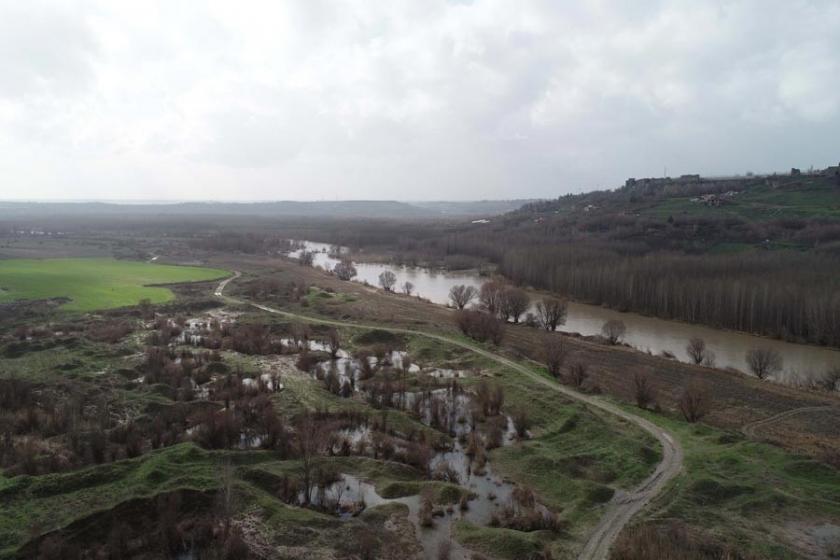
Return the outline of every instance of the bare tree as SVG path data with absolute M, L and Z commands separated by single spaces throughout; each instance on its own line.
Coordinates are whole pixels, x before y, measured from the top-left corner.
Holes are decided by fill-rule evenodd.
M 647 375 L 639 374 L 634 375 L 634 392 L 636 403 L 639 408 L 646 408 L 655 402 L 655 391 Z
M 574 386 L 579 388 L 582 387 L 588 377 L 588 369 L 586 364 L 582 362 L 575 362 L 569 369 L 569 380 Z
M 840 384 L 840 365 L 827 371 L 817 380 L 818 386 L 827 391 L 834 391 L 838 389 L 838 384 Z
M 478 291 L 474 286 L 456 285 L 450 289 L 449 296 L 451 303 L 452 301 L 453 306 L 460 310 L 464 309 L 468 305 L 476 298 Z
M 547 297 L 539 301 L 536 305 L 537 316 L 541 326 L 547 331 L 556 331 L 557 327 L 565 323 L 567 312 L 567 301 L 554 298 Z
M 221 465 L 220 476 L 221 486 L 217 497 L 218 503 L 218 511 L 223 523 L 225 538 L 229 534 L 233 512 L 233 494 L 234 472 L 229 459 Z
M 340 339 L 338 331 L 334 328 L 330 328 L 327 334 L 327 344 L 332 359 L 335 360 L 337 356 L 340 349 Z
M 687 422 L 692 423 L 699 421 L 709 412 L 710 405 L 708 393 L 705 389 L 698 384 L 693 383 L 686 387 L 681 396 L 678 405 L 681 412 Z
M 480 311 L 472 310 L 460 310 L 455 313 L 454 320 L 459 329 L 466 335 L 480 342 L 491 341 L 494 345 L 499 345 L 504 337 L 505 331 L 504 322 L 492 315 Z
M 512 419 L 518 438 L 524 439 L 528 437 L 528 433 L 533 424 L 533 423 L 526 409 L 524 408 L 518 408 L 512 412 Z
M 138 309 L 142 318 L 145 320 L 154 319 L 154 308 L 149 298 L 142 298 L 138 305 Z
M 312 266 L 314 262 L 315 257 L 315 253 L 304 249 L 300 251 L 299 255 L 298 260 L 299 265 L 304 266 Z
M 768 348 L 753 348 L 748 351 L 746 355 L 746 362 L 751 372 L 760 379 L 765 379 L 781 371 L 783 363 L 782 357 L 776 350 Z
M 345 257 L 339 262 L 335 264 L 333 271 L 339 279 L 346 281 L 350 280 L 357 275 L 357 270 L 350 259 Z
M 696 365 L 703 363 L 706 357 L 706 343 L 702 338 L 696 337 L 692 337 L 689 341 L 686 347 L 686 352 Z
M 402 285 L 402 291 L 404 295 L 410 296 L 414 289 L 414 284 L 409 281 L 405 281 Z
M 530 304 L 530 299 L 527 293 L 522 289 L 513 287 L 509 287 L 502 292 L 501 311 L 502 315 L 505 320 L 512 319 L 515 324 L 518 324 L 521 316 L 527 311 Z
M 309 504 L 311 500 L 311 493 L 314 482 L 314 474 L 317 461 L 324 443 L 320 427 L 316 420 L 307 412 L 300 421 L 297 432 L 297 450 L 300 461 L 300 466 L 301 478 L 304 488 L 304 504 Z
M 301 350 L 308 347 L 311 334 L 311 330 L 308 325 L 296 322 L 291 324 L 290 329 L 291 338 L 297 350 Z
M 492 315 L 497 315 L 501 313 L 502 309 L 502 304 L 503 294 L 506 288 L 504 284 L 500 281 L 495 280 L 491 280 L 482 285 L 479 292 L 479 300 L 483 309 Z
M 626 333 L 626 326 L 623 321 L 614 319 L 612 320 L 607 320 L 602 327 L 602 335 L 613 345 L 617 344 L 623 338 Z
M 382 288 L 387 292 L 391 292 L 396 284 L 397 280 L 396 276 L 391 270 L 388 270 L 381 272 L 378 278 L 379 283 Z
M 544 360 L 548 371 L 554 378 L 559 378 L 562 366 L 567 356 L 568 352 L 565 342 L 561 336 L 555 335 L 545 335 L 543 347 Z

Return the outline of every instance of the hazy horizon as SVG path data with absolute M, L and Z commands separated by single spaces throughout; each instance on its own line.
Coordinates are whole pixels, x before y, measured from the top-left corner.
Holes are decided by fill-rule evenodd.
M 835 138 L 840 122 L 840 4 L 826 0 L 671 2 L 580 2 L 564 6 L 543 0 L 512 4 L 498 0 L 367 3 L 305 0 L 279 3 L 119 3 L 85 0 L 71 4 L 53 2 L 2 3 L 0 14 L 0 167 L 4 172 L 0 200 L 240 201 L 433 200 L 500 200 L 542 198 L 620 186 L 627 177 L 745 174 L 837 165 L 840 155 Z

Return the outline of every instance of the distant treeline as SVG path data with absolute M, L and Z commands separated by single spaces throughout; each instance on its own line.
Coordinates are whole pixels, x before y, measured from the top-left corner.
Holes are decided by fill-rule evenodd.
M 357 250 L 389 252 L 395 262 L 461 268 L 492 261 L 503 275 L 516 283 L 556 292 L 577 300 L 617 309 L 791 340 L 840 347 L 840 257 L 836 250 L 755 250 L 723 255 L 692 249 L 700 239 L 704 245 L 735 239 L 757 245 L 770 230 L 774 239 L 806 239 L 815 246 L 834 241 L 839 225 L 807 220 L 750 225 L 736 220 L 682 219 L 673 222 L 592 217 L 569 223 L 536 224 L 513 218 L 483 227 L 452 227 L 442 231 L 380 223 L 343 224 L 341 228 L 325 226 L 316 234 L 319 240 L 348 245 Z
M 93 240 L 111 232 L 119 233 L 119 243 L 128 246 L 180 245 L 196 251 L 275 255 L 293 248 L 289 239 L 304 239 L 349 246 L 355 259 L 384 258 L 400 264 L 460 269 L 494 267 L 515 283 L 553 291 L 577 300 L 618 309 L 792 340 L 840 347 L 840 220 L 824 216 L 788 216 L 765 219 L 750 219 L 730 214 L 714 216 L 680 213 L 653 216 L 643 210 L 664 195 L 660 191 L 650 194 L 636 188 L 591 193 L 529 204 L 519 211 L 476 224 L 468 220 L 351 220 L 338 217 L 272 220 L 258 217 L 218 216 L 213 218 L 148 216 L 145 220 L 102 218 L 53 217 L 48 220 L 0 220 L 0 239 L 12 240 L 31 227 L 46 226 Z
M 518 282 L 562 293 L 575 299 L 613 308 L 787 339 L 840 347 L 840 262 L 833 258 L 797 252 L 764 252 L 735 256 L 653 254 L 636 257 L 626 257 L 584 246 L 565 245 L 549 247 L 506 247 L 498 250 L 500 273 Z

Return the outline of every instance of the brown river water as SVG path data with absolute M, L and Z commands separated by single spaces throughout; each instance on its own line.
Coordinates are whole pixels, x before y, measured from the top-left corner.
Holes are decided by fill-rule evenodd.
M 700 337 L 714 353 L 716 367 L 731 368 L 746 371 L 745 355 L 748 350 L 757 347 L 776 349 L 784 360 L 782 379 L 793 381 L 820 375 L 831 368 L 840 366 L 840 351 L 823 347 L 793 343 L 699 325 L 621 312 L 597 306 L 574 302 L 569 302 L 567 320 L 560 330 L 587 336 L 599 334 L 604 323 L 612 319 L 622 320 L 628 329 L 623 341 L 637 349 L 655 354 L 670 353 L 682 361 L 689 361 L 685 348 L 690 337 Z M 414 294 L 438 304 L 447 305 L 449 298 L 449 291 L 452 286 L 461 284 L 479 287 L 487 280 L 474 272 L 444 272 L 418 267 L 410 268 L 386 264 L 356 262 L 355 266 L 358 274 L 353 280 L 377 286 L 379 274 L 388 269 L 396 275 L 398 288 L 407 280 L 414 285 Z M 315 251 L 315 265 L 331 271 L 338 260 L 328 255 L 330 244 L 304 241 L 308 250 Z

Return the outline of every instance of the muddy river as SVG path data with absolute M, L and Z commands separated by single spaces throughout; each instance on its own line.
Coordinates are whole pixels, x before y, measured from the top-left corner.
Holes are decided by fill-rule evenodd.
M 820 375 L 832 367 L 840 366 L 840 351 L 816 346 L 792 343 L 698 325 L 649 317 L 631 313 L 624 313 L 596 306 L 573 302 L 569 304 L 567 320 L 561 330 L 586 335 L 599 334 L 604 323 L 611 319 L 620 319 L 628 328 L 623 341 L 640 350 L 659 354 L 664 352 L 672 354 L 679 360 L 689 361 L 685 348 L 690 337 L 701 337 L 714 353 L 716 367 L 746 371 L 745 355 L 748 350 L 755 347 L 773 348 L 781 354 L 784 364 L 784 377 L 790 379 Z M 353 280 L 378 286 L 378 276 L 387 269 L 396 274 L 398 287 L 408 280 L 414 285 L 414 293 L 435 303 L 447 305 L 451 286 L 461 284 L 479 287 L 486 279 L 473 272 L 448 273 L 418 267 L 412 268 L 383 264 L 354 262 L 358 274 Z M 329 255 L 330 244 L 305 241 L 307 249 L 315 252 L 314 264 L 330 271 L 338 260 Z

